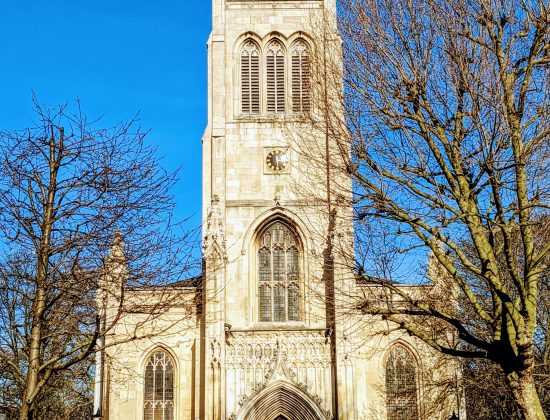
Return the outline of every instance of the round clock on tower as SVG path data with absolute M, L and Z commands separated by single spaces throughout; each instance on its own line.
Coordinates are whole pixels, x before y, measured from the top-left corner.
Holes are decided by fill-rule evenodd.
M 289 162 L 288 151 L 283 149 L 276 149 L 268 152 L 266 158 L 266 165 L 269 170 L 273 172 L 283 172 L 287 167 Z

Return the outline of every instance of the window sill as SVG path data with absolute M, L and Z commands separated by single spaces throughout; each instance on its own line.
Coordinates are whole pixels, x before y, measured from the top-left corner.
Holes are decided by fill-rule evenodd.
M 287 114 L 283 113 L 279 113 L 277 114 L 260 114 L 250 115 L 244 114 L 238 115 L 234 118 L 238 121 L 251 122 L 256 122 L 260 123 L 265 122 L 272 122 L 284 120 Z
M 298 331 L 307 329 L 310 330 L 307 326 L 304 321 L 294 321 L 292 322 L 258 322 L 252 325 L 250 329 L 242 331 L 253 331 L 257 332 L 266 331 Z
M 297 113 L 285 113 L 269 114 L 247 115 L 238 115 L 234 118 L 237 122 L 256 123 L 266 123 L 283 122 L 281 121 L 290 122 L 298 122 L 306 120 L 304 119 L 309 119 L 311 114 L 303 112 Z

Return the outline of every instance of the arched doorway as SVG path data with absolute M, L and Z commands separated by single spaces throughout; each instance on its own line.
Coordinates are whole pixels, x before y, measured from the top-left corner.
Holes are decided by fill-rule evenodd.
M 238 415 L 237 420 L 322 420 L 327 418 L 327 413 L 323 411 L 313 399 L 306 393 L 287 382 L 280 381 L 272 384 L 264 389 L 262 392 L 243 406 Z

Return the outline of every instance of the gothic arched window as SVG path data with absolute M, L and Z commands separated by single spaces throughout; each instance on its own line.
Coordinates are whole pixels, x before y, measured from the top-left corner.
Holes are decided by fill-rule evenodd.
M 296 234 L 280 221 L 270 224 L 260 237 L 258 255 L 259 311 L 259 321 L 264 322 L 300 321 L 300 301 L 299 246 Z
M 386 363 L 385 369 L 386 383 L 386 396 L 387 420 L 417 420 L 419 417 L 418 413 L 417 392 L 417 364 L 411 353 L 401 346 L 396 346 L 391 351 Z
M 267 113 L 278 113 L 285 112 L 285 52 L 281 43 L 277 40 L 270 42 L 267 48 L 266 59 L 267 95 Z
M 293 45 L 291 53 L 291 71 L 292 101 L 293 112 L 310 112 L 310 89 L 311 85 L 310 80 L 310 72 L 309 49 L 307 44 L 303 40 L 299 40 Z
M 260 56 L 258 46 L 252 41 L 245 42 L 241 51 L 241 110 L 243 114 L 259 114 L 260 110 L 260 75 L 259 64 Z
M 164 350 L 156 350 L 150 357 L 147 362 L 145 369 L 144 400 L 144 420 L 172 420 L 174 416 L 174 365 L 170 356 Z

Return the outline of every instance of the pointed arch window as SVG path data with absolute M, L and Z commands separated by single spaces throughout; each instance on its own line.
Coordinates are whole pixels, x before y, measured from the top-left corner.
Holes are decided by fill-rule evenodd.
M 401 346 L 396 346 L 391 351 L 385 365 L 387 420 L 416 420 L 419 418 L 417 396 L 418 392 L 417 385 L 417 364 L 411 353 Z
M 241 112 L 244 114 L 254 115 L 260 113 L 260 74 L 259 65 L 260 55 L 258 46 L 252 41 L 245 42 L 241 51 Z
M 148 360 L 145 369 L 144 400 L 144 420 L 172 420 L 174 416 L 174 365 L 170 356 L 164 350 L 156 350 Z
M 285 53 L 282 44 L 278 41 L 273 41 L 267 46 L 266 59 L 267 96 L 267 113 L 280 113 L 285 112 Z
M 292 108 L 293 112 L 309 112 L 311 105 L 310 93 L 311 89 L 310 76 L 310 57 L 308 45 L 303 40 L 299 40 L 292 46 L 291 57 L 291 64 Z
M 276 322 L 299 321 L 301 309 L 300 304 L 301 300 L 299 262 L 300 251 L 296 234 L 282 222 L 275 222 L 266 229 L 260 237 L 258 255 L 259 311 L 259 321 L 264 322 Z

